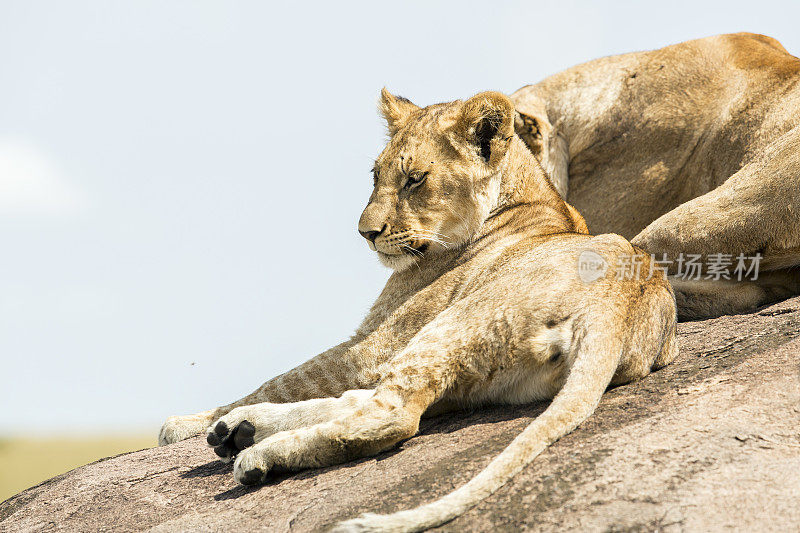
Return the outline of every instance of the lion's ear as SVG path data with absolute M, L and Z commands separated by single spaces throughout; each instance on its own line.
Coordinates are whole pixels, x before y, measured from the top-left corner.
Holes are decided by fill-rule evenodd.
M 538 160 L 541 162 L 546 152 L 551 132 L 553 128 L 548 118 L 544 102 L 537 98 L 525 98 L 521 101 L 516 101 L 515 132 L 523 141 Z
M 394 135 L 404 125 L 411 114 L 420 108 L 407 99 L 399 96 L 394 96 L 384 87 L 381 91 L 381 96 L 379 102 L 379 109 L 381 113 L 386 120 L 388 129 L 390 135 Z
M 472 144 L 483 159 L 491 166 L 496 165 L 505 154 L 508 148 L 509 142 L 514 134 L 514 126 L 515 112 L 513 104 L 504 94 L 497 92 L 483 92 L 472 97 L 464 103 L 457 125 L 461 133 L 468 143 Z

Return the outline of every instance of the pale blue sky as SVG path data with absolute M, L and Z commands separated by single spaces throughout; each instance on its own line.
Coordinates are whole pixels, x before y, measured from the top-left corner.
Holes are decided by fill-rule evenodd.
M 0 432 L 146 429 L 155 432 L 165 416 L 199 411 L 239 398 L 266 380 L 345 338 L 353 330 L 388 276 L 356 231 L 356 221 L 371 189 L 370 166 L 385 137 L 374 105 L 382 85 L 421 104 L 461 98 L 487 88 L 509 92 L 576 63 L 609 54 L 657 47 L 691 38 L 733 31 L 756 31 L 777 37 L 791 52 L 800 53 L 800 9 L 789 2 L 615 2 L 611 8 L 590 2 L 267 3 L 218 1 L 41 2 L 7 0 L 0 3 L 0 366 Z

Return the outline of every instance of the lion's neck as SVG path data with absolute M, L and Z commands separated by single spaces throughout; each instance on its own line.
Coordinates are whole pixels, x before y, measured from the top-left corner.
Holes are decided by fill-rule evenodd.
M 478 238 L 499 232 L 515 231 L 524 228 L 526 232 L 541 235 L 577 231 L 576 223 L 566 204 L 550 181 L 539 163 L 519 138 L 515 137 L 510 144 L 508 157 L 501 171 L 500 188 L 496 205 L 490 212 L 479 233 Z

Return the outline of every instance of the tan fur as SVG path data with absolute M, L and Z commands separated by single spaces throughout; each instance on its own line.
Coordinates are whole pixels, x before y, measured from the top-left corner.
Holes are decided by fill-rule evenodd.
M 522 403 L 554 398 L 550 406 L 472 481 L 441 499 L 419 508 L 386 516 L 366 515 L 339 525 L 339 531 L 415 531 L 435 526 L 454 518 L 496 490 L 552 443 L 591 415 L 607 386 L 640 378 L 676 357 L 676 311 L 672 290 L 662 274 L 617 280 L 613 267 L 594 280 L 582 281 L 578 263 L 582 254 L 593 253 L 612 266 L 624 257 L 641 256 L 646 273 L 649 258 L 619 235 L 589 236 L 579 214 L 564 202 L 522 140 L 514 134 L 515 110 L 510 100 L 500 93 L 482 93 L 468 100 L 420 108 L 385 91 L 380 104 L 393 136 L 375 163 L 375 186 L 358 226 L 384 263 L 396 269 L 352 339 L 269 381 L 252 394 L 233 404 L 192 416 L 170 418 L 161 430 L 160 441 L 164 445 L 206 429 L 208 442 L 224 460 L 235 458 L 234 477 L 243 484 L 261 483 L 270 472 L 327 466 L 378 453 L 416 434 L 421 416 L 461 407 L 497 403 Z
M 583 214 L 592 233 L 617 232 L 648 252 L 674 260 L 681 254 L 763 254 L 761 270 L 776 272 L 757 281 L 736 283 L 709 281 L 690 283 L 674 280 L 680 317 L 701 318 L 748 311 L 768 302 L 800 293 L 800 147 L 800 62 L 773 39 L 760 35 L 741 33 L 694 40 L 657 50 L 603 58 L 579 65 L 515 92 L 511 97 L 518 111 L 516 130 L 544 166 L 560 193 Z

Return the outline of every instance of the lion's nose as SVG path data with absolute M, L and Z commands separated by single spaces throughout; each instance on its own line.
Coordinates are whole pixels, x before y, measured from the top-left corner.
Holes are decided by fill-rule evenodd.
M 385 230 L 387 225 L 385 223 L 379 231 L 373 230 L 362 231 L 359 227 L 359 232 L 364 238 L 373 243 L 374 243 L 378 236 L 380 236 Z

